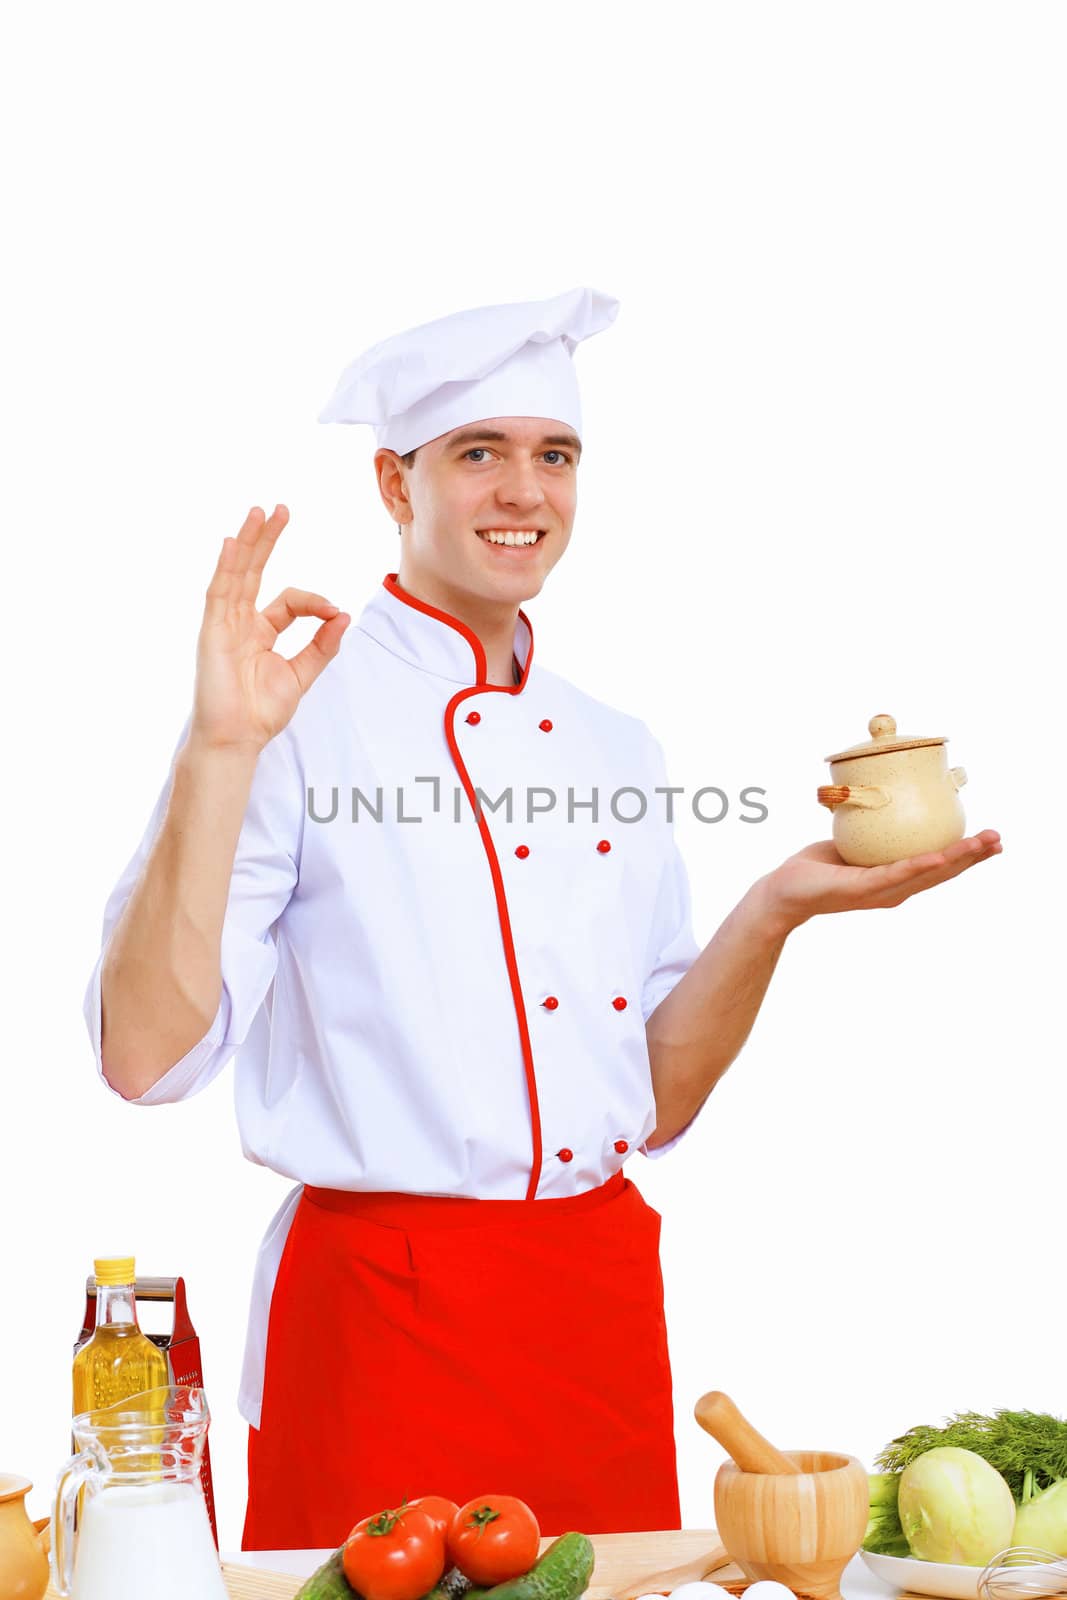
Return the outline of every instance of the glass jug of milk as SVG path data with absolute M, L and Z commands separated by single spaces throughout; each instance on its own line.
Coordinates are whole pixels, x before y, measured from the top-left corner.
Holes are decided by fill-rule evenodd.
M 75 1417 L 72 1425 L 77 1451 L 58 1476 L 52 1516 L 51 1565 L 55 1591 L 74 1600 L 175 1600 L 226 1600 L 226 1591 L 198 1476 L 210 1418 L 203 1389 L 171 1387 L 148 1391 Z

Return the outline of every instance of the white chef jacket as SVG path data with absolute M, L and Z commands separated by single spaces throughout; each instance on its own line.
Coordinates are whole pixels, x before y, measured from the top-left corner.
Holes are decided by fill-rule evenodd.
M 268 1317 L 277 1267 L 302 1186 L 489 1198 L 541 1198 L 577 1194 L 604 1183 L 656 1126 L 644 1022 L 697 957 L 687 878 L 669 819 L 663 750 L 643 722 L 594 699 L 533 661 L 532 624 L 520 610 L 513 644 L 522 679 L 513 687 L 489 685 L 481 641 L 457 619 L 409 596 L 388 573 L 287 725 L 259 754 L 236 852 L 221 943 L 222 998 L 208 1032 L 135 1103 L 151 1106 L 185 1099 L 210 1083 L 236 1051 L 235 1110 L 245 1156 L 296 1181 L 263 1240 L 256 1270 L 240 1399 L 242 1415 L 258 1427 Z M 84 1011 L 102 1079 L 100 973 L 107 940 L 142 869 L 166 809 L 174 761 L 144 834 L 106 903 L 100 954 L 85 994 Z

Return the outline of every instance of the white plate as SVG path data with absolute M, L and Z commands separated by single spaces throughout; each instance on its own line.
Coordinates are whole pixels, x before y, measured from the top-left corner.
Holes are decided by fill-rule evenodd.
M 977 1582 L 983 1568 L 948 1564 L 871 1553 L 861 1550 L 859 1554 L 868 1568 L 874 1575 L 893 1589 L 937 1597 L 941 1600 L 977 1600 Z

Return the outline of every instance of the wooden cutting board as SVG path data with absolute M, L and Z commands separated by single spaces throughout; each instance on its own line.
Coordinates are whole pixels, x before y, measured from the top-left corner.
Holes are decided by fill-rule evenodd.
M 591 1536 L 597 1558 L 592 1583 L 588 1592 L 589 1600 L 607 1600 L 622 1588 L 631 1588 L 647 1576 L 696 1560 L 718 1544 L 715 1530 L 673 1530 L 656 1533 L 626 1533 Z M 223 1569 L 230 1600 L 292 1600 L 305 1580 L 234 1565 L 226 1565 Z M 723 1568 L 714 1578 L 740 1590 L 747 1583 L 738 1568 Z M 552 1541 L 546 1538 L 541 1544 L 544 1550 Z
M 593 1581 L 587 1593 L 590 1600 L 609 1600 L 619 1589 L 635 1587 L 643 1578 L 698 1559 L 718 1544 L 714 1529 L 591 1535 L 596 1555 Z M 292 1600 L 306 1579 L 264 1571 L 234 1564 L 224 1564 L 223 1571 L 230 1600 Z M 736 1567 L 726 1567 L 715 1573 L 715 1581 L 739 1593 L 747 1581 Z M 58 1600 L 55 1590 L 50 1587 L 44 1600 Z M 542 1551 L 553 1541 L 543 1539 Z
M 224 1564 L 223 1573 L 230 1600 L 291 1600 L 306 1580 L 243 1567 Z

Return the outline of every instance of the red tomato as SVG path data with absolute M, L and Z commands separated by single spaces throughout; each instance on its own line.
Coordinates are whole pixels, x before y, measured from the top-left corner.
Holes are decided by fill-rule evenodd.
M 342 1559 L 346 1578 L 365 1600 L 418 1600 L 436 1585 L 444 1572 L 445 1548 L 437 1527 L 427 1512 L 405 1505 L 395 1510 L 385 1511 L 357 1523 L 346 1542 Z
M 408 1502 L 411 1508 L 420 1510 L 430 1517 L 437 1527 L 443 1542 L 447 1539 L 449 1526 L 458 1509 L 456 1503 L 445 1497 L 437 1495 L 425 1495 Z
M 450 1524 L 448 1538 L 448 1560 L 477 1586 L 488 1587 L 519 1577 L 529 1571 L 536 1562 L 539 1554 L 540 1532 L 537 1520 L 528 1505 L 513 1496 L 491 1495 L 473 1499 L 458 1511 Z

